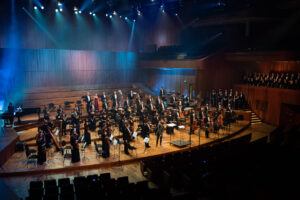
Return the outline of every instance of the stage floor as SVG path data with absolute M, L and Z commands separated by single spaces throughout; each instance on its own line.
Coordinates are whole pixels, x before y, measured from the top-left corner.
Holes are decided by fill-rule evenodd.
M 47 162 L 42 165 L 29 164 L 27 168 L 27 160 L 25 152 L 17 152 L 11 156 L 11 157 L 2 167 L 0 171 L 0 176 L 16 176 L 49 173 L 58 173 L 73 170 L 93 169 L 103 167 L 109 167 L 122 164 L 126 164 L 135 162 L 147 157 L 161 155 L 171 153 L 178 151 L 183 151 L 201 145 L 217 142 L 235 134 L 249 127 L 249 121 L 240 121 L 231 125 L 230 130 L 221 130 L 219 134 L 210 133 L 210 138 L 205 138 L 205 134 L 203 130 L 200 131 L 200 142 L 199 139 L 199 131 L 195 131 L 195 134 L 191 135 L 191 145 L 181 148 L 171 145 L 170 146 L 170 141 L 182 139 L 183 140 L 189 141 L 189 127 L 180 132 L 174 128 L 174 135 L 170 136 L 164 132 L 162 146 L 156 147 L 156 137 L 153 132 L 150 135 L 150 144 L 151 148 L 145 149 L 145 145 L 143 139 L 138 136 L 135 141 L 130 144 L 136 147 L 136 150 L 130 150 L 130 155 L 126 155 L 124 152 L 124 146 L 115 145 L 117 146 L 110 145 L 110 158 L 96 158 L 96 152 L 93 142 L 91 145 L 87 146 L 84 153 L 81 152 L 81 161 L 76 163 L 71 163 L 69 159 L 64 160 L 62 154 L 59 152 L 54 152 L 55 148 L 54 146 L 47 156 Z M 30 137 L 35 136 L 37 132 L 35 128 L 19 133 L 20 138 Z M 92 139 L 98 139 L 98 135 L 96 132 L 92 132 Z M 37 148 L 32 140 L 31 143 L 33 146 L 29 148 Z M 119 134 L 116 128 L 113 135 L 117 135 Z M 26 137 L 22 135 L 26 133 Z M 68 140 L 69 137 L 63 139 Z M 28 141 L 29 145 L 30 141 Z

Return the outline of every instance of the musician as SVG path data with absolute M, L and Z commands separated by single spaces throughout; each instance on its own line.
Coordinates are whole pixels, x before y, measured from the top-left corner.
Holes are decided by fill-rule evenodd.
M 129 149 L 130 144 L 129 144 L 131 136 L 130 127 L 129 129 L 129 124 L 127 124 L 123 131 L 123 136 L 124 146 L 124 150 L 125 154 L 129 155 L 128 149 Z
M 113 106 L 114 108 L 118 106 L 118 96 L 116 91 L 115 90 L 112 96 Z
M 14 112 L 15 110 L 13 104 L 12 106 L 12 102 L 10 102 L 8 106 L 8 111 L 7 111 L 10 117 L 9 116 L 9 121 L 12 126 L 13 126 L 14 118 Z
M 129 99 L 128 96 L 124 102 L 124 108 L 126 109 L 131 106 L 131 104 Z
M 160 139 L 160 147 L 162 144 L 162 139 L 163 135 L 164 127 L 162 123 L 162 121 L 159 121 L 157 126 L 156 129 L 156 147 L 158 146 L 158 142 Z
M 170 102 L 174 107 L 175 105 L 176 99 L 175 94 L 172 94 L 170 101 Z
M 149 97 L 147 99 L 147 105 L 149 106 L 151 104 L 152 100 L 152 98 L 150 94 Z
M 239 107 L 240 101 L 238 92 L 236 89 L 233 100 L 234 109 L 239 109 Z
M 86 106 L 87 112 L 89 113 L 90 108 L 90 104 L 92 100 L 88 91 L 86 96 L 84 96 L 84 99 L 87 105 Z
M 96 129 L 96 121 L 95 116 L 90 117 L 88 119 L 89 125 L 89 129 L 93 131 Z
M 163 87 L 161 87 L 160 92 L 160 96 L 161 98 L 165 96 L 165 91 Z
M 98 95 L 97 92 L 94 98 L 94 102 L 95 110 L 98 114 L 99 110 L 99 104 L 98 99 Z
M 89 145 L 91 144 L 91 137 L 89 132 L 89 128 L 88 121 L 86 118 L 84 125 L 84 140 L 88 146 Z
M 218 102 L 217 110 L 219 114 L 220 113 L 222 112 L 222 106 L 221 102 Z
M 77 128 L 75 128 L 71 130 L 70 142 L 71 146 L 71 151 L 72 157 L 71 162 L 78 162 L 80 161 L 80 157 L 78 141 L 78 135 L 76 129 Z
M 43 111 L 44 117 L 45 120 L 49 120 L 48 110 L 45 104 Z
M 63 111 L 63 109 L 61 105 L 60 104 L 57 110 L 57 115 L 60 116 L 62 115 Z
M 167 124 L 171 123 L 172 120 L 173 122 L 173 117 L 170 109 L 169 111 L 168 109 L 167 114 Z
M 104 127 L 104 129 L 101 135 L 102 144 L 102 148 L 103 152 L 102 155 L 104 158 L 108 158 L 110 155 L 110 131 L 108 127 L 108 124 L 105 124 Z
M 142 116 L 144 111 L 145 106 L 144 105 L 143 101 L 141 101 L 140 105 L 138 107 L 137 111 L 139 116 Z
M 164 111 L 165 111 L 165 106 L 163 101 L 160 101 L 160 104 L 158 109 L 160 116 L 162 116 Z
M 193 134 L 194 133 L 193 126 L 195 120 L 196 122 L 196 117 L 195 112 L 193 109 L 190 115 L 190 134 Z
M 150 125 L 149 121 L 146 121 L 146 122 L 143 127 L 142 130 L 142 136 L 143 138 L 148 137 L 149 138 L 150 129 Z M 145 147 L 148 148 L 150 148 L 149 143 L 145 143 Z
M 46 160 L 46 148 L 45 150 L 46 142 L 45 135 L 42 129 L 40 128 L 38 128 L 38 133 L 36 137 L 36 143 L 38 147 L 38 162 L 41 166 Z
M 217 105 L 217 95 L 215 89 L 213 89 L 211 95 L 210 99 L 211 97 L 211 105 L 214 107 L 218 106 Z
M 107 98 L 104 90 L 101 96 L 101 99 L 103 103 L 104 103 L 104 102 Z
M 132 90 L 131 89 L 129 95 L 128 93 L 128 98 L 130 102 L 130 106 L 132 106 L 132 102 L 134 98 L 134 95 Z
M 106 112 L 108 109 L 108 104 L 106 99 L 104 99 L 104 101 L 102 105 L 102 107 Z
M 66 129 L 67 123 L 67 119 L 65 114 L 63 114 L 62 121 L 62 136 L 66 135 Z
M 204 109 L 204 111 L 207 115 L 210 110 L 209 105 L 207 103 Z
M 226 108 L 228 105 L 228 95 L 227 90 L 225 90 L 223 98 L 223 106 Z

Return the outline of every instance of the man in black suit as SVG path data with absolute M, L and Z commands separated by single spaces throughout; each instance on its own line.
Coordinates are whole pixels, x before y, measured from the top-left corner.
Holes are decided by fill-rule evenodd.
M 156 129 L 156 147 L 158 146 L 158 142 L 160 139 L 160 147 L 162 143 L 162 139 L 164 128 L 164 127 L 161 120 L 160 122 L 159 120 L 159 122 Z
M 194 132 L 193 128 L 193 124 L 196 119 L 195 111 L 193 109 L 190 115 L 190 134 L 193 134 Z
M 89 92 L 87 92 L 87 94 L 84 98 L 85 101 L 87 105 L 86 106 L 87 111 L 89 114 L 90 106 L 91 108 L 90 104 L 92 100 L 90 94 L 89 96 Z
M 105 95 L 105 91 L 103 91 L 103 95 L 102 93 L 101 98 L 102 102 L 104 102 L 107 98 L 106 93 Z
M 164 87 L 161 87 L 160 92 L 160 97 L 164 97 L 165 96 L 165 92 L 163 88 Z
M 125 154 L 129 155 L 129 154 L 128 150 L 130 146 L 129 142 L 131 137 L 129 126 L 129 124 L 126 124 L 126 128 L 123 129 L 123 136 L 124 146 L 124 150 Z
M 108 109 L 108 105 L 106 99 L 104 99 L 104 101 L 102 105 L 102 107 L 106 112 Z
M 130 102 L 130 105 L 132 105 L 132 100 L 134 99 L 134 95 L 132 90 L 131 89 L 129 95 L 128 93 L 128 98 Z
M 115 90 L 112 96 L 113 105 L 114 109 L 117 105 L 118 107 L 118 96 L 116 91 Z
M 148 120 L 144 125 L 142 129 L 142 136 L 143 138 L 148 137 L 149 139 L 150 128 L 150 124 Z M 145 143 L 145 147 L 148 148 L 150 148 L 149 143 Z
M 10 117 L 9 118 L 10 123 L 13 127 L 14 117 L 14 109 L 15 111 L 13 104 L 12 106 L 12 102 L 10 102 L 8 107 L 8 111 L 6 112 L 8 112 Z

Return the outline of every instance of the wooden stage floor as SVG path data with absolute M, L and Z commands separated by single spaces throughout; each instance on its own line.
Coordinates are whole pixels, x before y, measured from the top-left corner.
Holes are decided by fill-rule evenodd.
M 27 168 L 27 160 L 25 152 L 17 152 L 11 156 L 9 160 L 3 165 L 0 171 L 0 177 L 30 175 L 37 174 L 66 172 L 72 170 L 81 170 L 94 169 L 102 167 L 109 167 L 123 164 L 127 164 L 135 162 L 147 157 L 173 153 L 177 151 L 187 150 L 190 148 L 194 148 L 199 146 L 199 131 L 196 131 L 195 134 L 191 135 L 191 145 L 183 148 L 179 148 L 170 144 L 170 141 L 182 139 L 188 141 L 189 139 L 189 127 L 185 127 L 187 128 L 181 132 L 175 129 L 174 130 L 175 134 L 170 138 L 170 136 L 164 132 L 162 146 L 156 147 L 156 137 L 153 132 L 150 135 L 150 144 L 151 148 L 146 149 L 142 138 L 138 136 L 136 140 L 130 144 L 137 148 L 137 150 L 130 151 L 130 155 L 126 155 L 123 151 L 125 146 L 120 145 L 120 154 L 119 151 L 119 145 L 114 146 L 110 145 L 110 158 L 96 158 L 96 151 L 93 143 L 86 147 L 84 154 L 81 151 L 81 161 L 76 163 L 71 163 L 69 159 L 64 160 L 62 154 L 59 152 L 54 152 L 55 148 L 54 146 L 47 154 L 47 162 L 42 165 L 29 164 Z M 210 133 L 210 138 L 205 138 L 205 134 L 203 130 L 200 131 L 200 145 L 204 145 L 220 141 L 232 136 L 244 130 L 249 127 L 249 121 L 239 121 L 231 126 L 230 130 L 221 130 L 219 135 Z M 30 137 L 35 136 L 37 132 L 35 128 L 19 133 L 21 140 Z M 98 139 L 98 134 L 95 132 L 91 132 L 92 139 Z M 33 146 L 29 148 L 36 148 L 34 142 L 27 142 Z M 113 135 L 117 135 L 119 134 L 116 128 Z M 64 138 L 63 139 L 68 140 L 68 138 Z

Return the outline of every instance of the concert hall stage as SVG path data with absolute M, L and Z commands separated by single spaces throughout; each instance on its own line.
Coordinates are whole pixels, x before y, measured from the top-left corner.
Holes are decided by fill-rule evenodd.
M 81 152 L 81 161 L 77 163 L 71 163 L 69 158 L 64 161 L 61 152 L 54 152 L 56 147 L 53 147 L 49 153 L 47 151 L 47 161 L 45 164 L 36 166 L 34 163 L 30 163 L 27 168 L 27 160 L 25 152 L 15 152 L 2 167 L 0 173 L 0 177 L 20 176 L 27 175 L 50 173 L 56 173 L 67 172 L 71 170 L 80 170 L 95 169 L 103 167 L 108 167 L 122 165 L 131 163 L 152 157 L 175 153 L 181 151 L 186 151 L 192 148 L 197 148 L 218 143 L 233 137 L 238 137 L 238 134 L 247 129 L 250 125 L 250 121 L 239 121 L 231 125 L 230 129 L 221 130 L 219 134 L 210 133 L 210 138 L 205 138 L 204 130 L 200 130 L 200 138 L 198 129 L 191 137 L 191 145 L 181 148 L 171 145 L 170 141 L 182 139 L 188 141 L 189 141 L 189 127 L 186 127 L 180 134 L 178 130 L 174 129 L 175 134 L 171 136 L 165 133 L 163 136 L 162 146 L 156 147 L 156 137 L 153 132 L 150 135 L 150 148 L 145 149 L 143 138 L 138 136 L 136 140 L 130 144 L 138 149 L 136 150 L 130 150 L 130 155 L 126 155 L 123 150 L 124 150 L 123 144 L 114 146 L 110 144 L 110 157 L 105 159 L 104 157 L 97 158 L 93 140 L 99 140 L 99 135 L 95 132 L 91 132 L 92 144 L 85 148 L 85 153 Z M 37 129 L 33 128 L 25 131 L 19 132 L 20 140 L 26 140 L 30 147 L 31 148 L 36 148 L 34 141 L 30 141 L 35 134 Z M 116 137 L 119 133 L 117 127 L 113 133 Z M 68 144 L 68 139 L 66 136 L 64 139 Z M 120 155 L 119 152 L 119 147 L 120 149 Z

